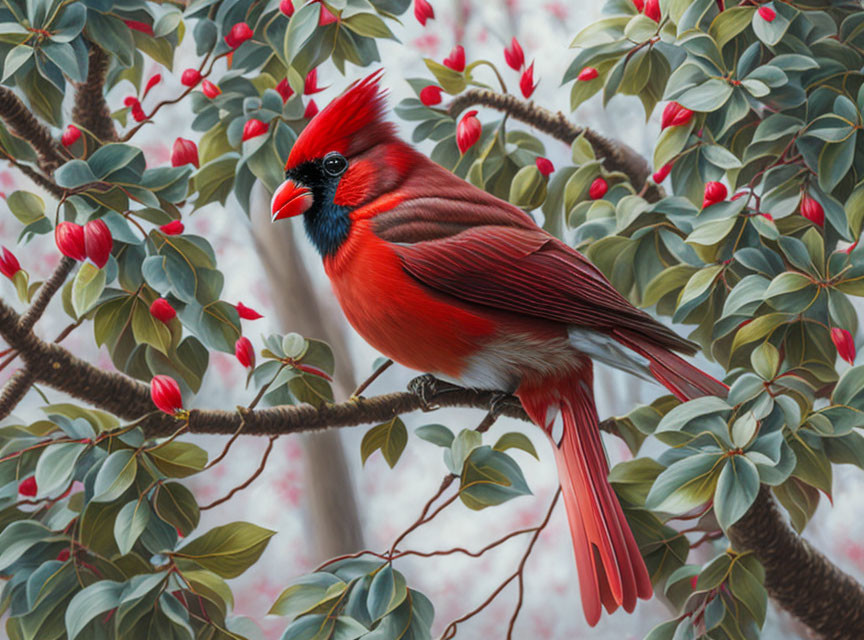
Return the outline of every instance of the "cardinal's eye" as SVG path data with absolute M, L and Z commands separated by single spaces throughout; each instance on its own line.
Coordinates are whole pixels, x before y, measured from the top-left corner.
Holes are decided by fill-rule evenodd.
M 323 162 L 323 168 L 328 175 L 336 177 L 344 173 L 348 166 L 347 160 L 338 152 L 331 152 L 324 157 Z

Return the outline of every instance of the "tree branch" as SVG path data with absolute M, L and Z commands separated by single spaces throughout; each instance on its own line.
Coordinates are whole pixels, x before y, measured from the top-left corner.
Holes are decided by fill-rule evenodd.
M 43 283 L 38 292 L 37 296 L 26 313 L 22 316 L 19 322 L 19 329 L 23 332 L 29 332 L 35 324 L 41 317 L 50 301 L 66 280 L 76 263 L 74 259 L 64 256 L 53 273 L 47 281 Z
M 23 139 L 31 145 L 39 156 L 39 166 L 49 174 L 57 167 L 65 162 L 65 158 L 61 154 L 57 145 L 48 128 L 38 120 L 12 90 L 5 87 L 0 87 L 0 117 L 6 124 L 12 134 Z
M 579 127 L 571 123 L 562 112 L 555 113 L 531 102 L 524 102 L 509 94 L 500 94 L 490 90 L 480 89 L 471 89 L 458 96 L 449 104 L 448 113 L 455 118 L 463 111 L 471 106 L 480 105 L 501 111 L 569 145 L 580 135 L 584 135 L 601 158 L 606 169 L 625 173 L 637 191 L 644 189 L 643 197 L 649 202 L 655 202 L 666 196 L 664 190 L 652 182 L 646 182 L 652 173 L 650 165 L 638 152 L 622 142 L 609 139 L 586 127 Z
M 786 523 L 767 486 L 763 485 L 755 501 L 743 518 L 732 527 L 729 537 L 736 549 L 753 551 L 766 569 L 765 585 L 772 598 L 782 607 L 826 639 L 837 640 L 860 640 L 864 624 L 864 588 L 815 549 L 809 542 L 795 534 Z
M 86 81 L 77 85 L 72 116 L 73 121 L 84 127 L 103 142 L 116 141 L 118 138 L 110 110 L 105 99 L 104 90 L 104 85 L 110 62 L 109 56 L 98 45 L 90 44 L 88 75 Z

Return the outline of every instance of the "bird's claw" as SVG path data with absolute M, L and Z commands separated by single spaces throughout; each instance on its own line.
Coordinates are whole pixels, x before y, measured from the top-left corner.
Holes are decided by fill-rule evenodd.
M 436 395 L 439 391 L 441 381 L 431 374 L 424 374 L 411 380 L 408 385 L 408 390 L 415 395 L 419 397 L 423 404 L 421 408 L 424 412 L 432 411 L 439 408 L 437 404 L 430 403 L 429 398 Z

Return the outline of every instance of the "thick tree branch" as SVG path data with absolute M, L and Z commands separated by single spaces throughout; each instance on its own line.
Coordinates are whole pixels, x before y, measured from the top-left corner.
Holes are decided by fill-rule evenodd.
M 11 89 L 0 87 L 0 116 L 12 134 L 23 139 L 31 145 L 39 156 L 39 164 L 41 168 L 50 174 L 56 167 L 65 162 L 65 158 L 61 155 L 57 143 L 53 138 L 48 128 L 37 119 Z
M 526 123 L 543 132 L 569 145 L 580 135 L 584 135 L 602 161 L 607 170 L 621 172 L 627 175 L 634 187 L 638 190 L 644 189 L 643 197 L 650 202 L 656 202 L 666 195 L 663 189 L 648 180 L 652 172 L 651 167 L 641 155 L 633 149 L 619 141 L 611 140 L 586 127 L 579 127 L 571 123 L 562 112 L 555 113 L 532 102 L 525 102 L 510 94 L 500 94 L 490 90 L 472 89 L 456 97 L 451 103 L 448 109 L 449 114 L 454 118 L 470 106 L 481 105 L 507 113 L 513 118 Z
M 110 110 L 105 99 L 104 85 L 110 62 L 110 57 L 99 46 L 90 44 L 88 75 L 86 81 L 77 85 L 72 116 L 73 122 L 80 124 L 103 142 L 116 141 L 118 138 Z
M 64 256 L 53 273 L 48 280 L 43 283 L 39 290 L 35 299 L 27 311 L 21 318 L 19 322 L 19 328 L 21 332 L 29 332 L 35 324 L 41 317 L 50 301 L 66 280 L 76 263 L 74 259 Z
M 826 639 L 837 640 L 859 640 L 864 629 L 864 588 L 825 557 L 804 539 L 796 535 L 786 523 L 767 486 L 762 486 L 756 500 L 744 517 L 732 527 L 730 538 L 737 549 L 753 551 L 766 569 L 765 585 L 770 595 L 778 604 Z

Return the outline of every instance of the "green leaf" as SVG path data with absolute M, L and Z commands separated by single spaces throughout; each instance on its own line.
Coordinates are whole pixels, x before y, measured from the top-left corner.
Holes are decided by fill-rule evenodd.
M 397 416 L 390 421 L 371 428 L 364 436 L 361 443 L 361 457 L 363 464 L 373 452 L 380 449 L 388 465 L 392 468 L 396 465 L 407 443 L 408 433 L 403 421 Z
M 734 88 L 727 82 L 717 78 L 712 78 L 699 85 L 687 90 L 677 98 L 677 102 L 683 106 L 694 111 L 707 112 L 713 112 L 723 107 L 732 94 Z
M 199 472 L 207 465 L 208 455 L 206 451 L 197 445 L 187 442 L 174 441 L 167 444 L 161 445 L 156 449 L 147 452 L 146 454 L 160 471 L 168 477 L 179 478 L 184 478 Z
M 465 505 L 474 510 L 478 510 L 501 503 L 522 495 L 529 495 L 530 491 L 519 466 L 509 455 L 494 450 L 488 446 L 481 446 L 472 450 L 465 461 L 461 477 L 460 498 Z
M 88 449 L 87 445 L 80 443 L 61 443 L 48 446 L 39 458 L 36 468 L 35 478 L 41 495 L 48 495 L 56 489 L 65 488 L 70 482 L 73 476 L 77 460 Z
M 114 537 L 121 554 L 124 555 L 130 552 L 135 543 L 149 523 L 151 510 L 148 502 L 143 497 L 127 503 L 119 512 L 114 523 Z
M 224 578 L 234 578 L 240 575 L 257 561 L 275 532 L 246 522 L 236 522 L 217 527 L 190 542 L 174 554 L 178 557 L 189 559 Z
M 658 476 L 646 499 L 646 507 L 654 511 L 679 514 L 701 505 L 712 498 L 720 471 L 719 467 L 724 455 L 717 453 L 699 453 L 675 462 Z
M 4 571 L 26 553 L 31 547 L 40 542 L 50 540 L 59 540 L 63 538 L 54 535 L 52 531 L 43 524 L 34 520 L 21 520 L 7 525 L 0 534 L 0 571 Z
M 137 470 L 137 460 L 136 451 L 129 449 L 123 449 L 110 454 L 100 468 L 96 476 L 94 487 L 93 502 L 111 502 L 119 498 L 134 481 Z
M 769 342 L 765 342 L 752 352 L 750 357 L 752 366 L 755 372 L 765 380 L 769 380 L 773 379 L 778 370 L 780 362 L 780 357 L 779 352 L 775 346 Z
M 153 509 L 158 517 L 176 529 L 184 536 L 188 536 L 198 525 L 200 518 L 200 512 L 199 507 L 192 492 L 183 485 L 176 482 L 168 482 L 157 486 L 153 496 Z
M 97 178 L 93 173 L 88 164 L 82 160 L 77 159 L 73 159 L 60 166 L 55 172 L 54 177 L 58 186 L 66 188 L 77 188 L 90 183 L 96 182 Z
M 773 46 L 780 42 L 789 27 L 790 23 L 789 19 L 780 11 L 775 11 L 775 17 L 770 22 L 761 17 L 758 12 L 754 12 L 752 16 L 752 23 L 754 32 L 761 41 L 770 46 Z M 773 1 L 760 6 L 768 7 L 773 10 L 779 7 Z
M 759 423 L 751 410 L 736 419 L 731 428 L 732 443 L 738 448 L 742 449 L 748 446 L 757 432 Z
M 454 440 L 455 436 L 451 430 L 445 426 L 440 424 L 429 424 L 417 428 L 415 431 L 416 436 L 433 444 L 446 448 L 450 448 Z
M 524 434 L 520 432 L 508 432 L 500 437 L 492 448 L 497 451 L 505 451 L 511 448 L 516 448 L 525 451 L 531 455 L 539 461 L 539 457 L 533 444 L 529 438 Z
M 70 640 L 74 640 L 88 624 L 92 620 L 98 615 L 115 608 L 119 605 L 121 596 L 125 588 L 125 583 L 103 580 L 94 583 L 80 591 L 70 601 L 65 613 L 65 625 Z
M 267 614 L 289 617 L 294 617 L 313 609 L 320 603 L 330 598 L 332 593 L 337 589 L 347 587 L 346 583 L 334 574 L 323 572 L 318 572 L 303 576 L 296 580 L 282 592 Z
M 18 190 L 12 193 L 7 197 L 6 202 L 10 210 L 21 223 L 25 225 L 31 224 L 45 217 L 45 204 L 42 198 L 30 192 Z
M 755 576 L 739 561 L 733 565 L 728 583 L 733 595 L 750 613 L 760 628 L 764 623 L 767 610 L 767 592 L 759 579 Z
M 714 510 L 719 524 L 725 531 L 742 517 L 754 502 L 759 490 L 759 474 L 754 464 L 744 456 L 733 455 L 725 465 L 719 476 L 714 497 Z
M 398 607 L 407 597 L 407 589 L 405 579 L 399 572 L 393 571 L 391 564 L 385 564 L 374 576 L 369 586 L 366 602 L 368 612 L 373 621 L 377 621 Z
M 750 25 L 753 14 L 756 10 L 754 7 L 735 6 L 718 13 L 709 26 L 708 33 L 715 41 L 718 48 L 722 50 L 725 44 L 729 42 Z
M 137 299 L 133 309 L 131 324 L 134 338 L 138 344 L 148 344 L 164 354 L 169 355 L 172 343 L 172 337 L 171 332 L 167 325 L 153 316 L 145 305 Z
M 75 312 L 79 317 L 91 309 L 101 295 L 105 287 L 106 281 L 106 274 L 104 270 L 98 268 L 93 264 L 89 262 L 84 262 L 78 271 L 73 282 L 72 291 L 72 302 Z
M 342 24 L 352 31 L 361 36 L 372 38 L 384 38 L 397 40 L 393 33 L 384 21 L 377 15 L 373 13 L 358 13 L 342 20 Z
M 435 77 L 439 85 L 448 93 L 452 95 L 458 94 L 466 88 L 466 82 L 464 74 L 449 68 L 429 58 L 425 58 L 424 62 L 429 70 Z

